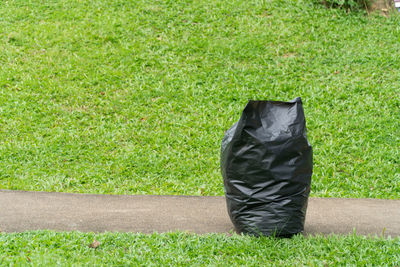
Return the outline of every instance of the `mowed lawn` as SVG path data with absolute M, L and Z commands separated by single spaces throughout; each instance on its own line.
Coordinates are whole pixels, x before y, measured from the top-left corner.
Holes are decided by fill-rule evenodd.
M 328 9 L 311 1 L 102 1 L 21 1 L 0 2 L 0 186 L 4 189 L 123 194 L 158 194 L 223 195 L 223 189 L 219 166 L 220 141 L 225 131 L 237 120 L 248 99 L 289 100 L 301 95 L 304 102 L 309 138 L 314 148 L 313 196 L 400 198 L 399 150 L 400 122 L 400 17 L 367 16 Z
M 309 139 L 314 149 L 314 171 L 311 196 L 399 199 L 400 192 L 400 15 L 385 17 L 324 8 L 318 1 L 296 0 L 240 1 L 234 0 L 172 1 L 94 0 L 26 1 L 0 1 L 0 189 L 119 194 L 224 195 L 219 166 L 220 142 L 226 130 L 237 120 L 248 99 L 290 100 L 302 96 L 306 115 Z M 256 238 L 241 236 L 211 235 L 201 236 L 183 233 L 144 235 L 109 233 L 100 235 L 77 233 L 58 233 L 42 231 L 17 234 L 0 233 L 0 264 L 67 265 L 149 265 L 289 265 L 400 265 L 400 240 L 345 236 L 318 237 L 286 239 Z M 96 250 L 87 246 L 97 238 L 101 244 Z
M 343 237 L 335 236 L 306 238 L 302 236 L 296 236 L 291 239 L 275 239 L 266 237 L 256 238 L 247 236 L 216 234 L 210 234 L 201 236 L 183 233 L 169 233 L 148 235 L 123 233 L 105 233 L 96 235 L 92 233 L 59 233 L 42 231 L 18 234 L 0 234 L 0 265 L 5 266 L 12 265 L 19 266 L 29 265 L 38 266 L 184 266 L 331 266 L 398 266 L 400 262 L 400 239 L 393 239 L 369 238 L 350 235 Z

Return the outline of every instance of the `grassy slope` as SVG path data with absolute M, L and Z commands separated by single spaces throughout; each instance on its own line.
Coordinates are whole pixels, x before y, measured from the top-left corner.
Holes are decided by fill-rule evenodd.
M 305 238 L 301 236 L 297 236 L 291 239 L 254 238 L 235 235 L 229 237 L 225 235 L 210 235 L 202 236 L 179 233 L 144 235 L 139 235 L 107 233 L 98 235 L 78 233 L 31 232 L 31 233 L 0 235 L 0 265 L 12 264 L 23 265 L 30 263 L 34 265 L 48 266 L 85 265 L 91 266 L 130 265 L 136 265 L 149 266 L 153 265 L 186 266 L 202 266 L 206 265 L 223 266 L 271 266 L 316 266 L 350 265 L 367 266 L 399 265 L 400 261 L 400 239 L 392 239 L 386 240 L 353 236 L 339 237 L 331 236 L 326 238 L 322 237 Z M 87 247 L 95 239 L 101 243 L 97 249 Z
M 400 66 L 399 40 L 400 36 L 399 17 L 366 17 L 361 14 L 349 14 L 312 5 L 309 1 L 119 1 L 69 1 L 2 1 L 0 7 L 0 188 L 11 189 L 124 194 L 191 194 L 222 195 L 223 190 L 219 167 L 219 147 L 224 131 L 238 119 L 247 99 L 271 99 L 288 100 L 298 96 L 303 96 L 310 138 L 315 150 L 315 171 L 312 189 L 313 196 L 400 198 L 399 150 L 400 142 L 399 106 Z

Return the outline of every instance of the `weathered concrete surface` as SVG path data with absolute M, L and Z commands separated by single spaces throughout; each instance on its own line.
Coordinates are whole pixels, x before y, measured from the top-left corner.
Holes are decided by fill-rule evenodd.
M 224 197 L 170 196 L 161 196 L 139 195 L 130 196 L 74 194 L 62 193 L 29 192 L 0 190 L 0 230 L 4 232 L 19 232 L 28 230 L 47 229 L 66 231 L 74 230 L 96 232 L 110 231 L 139 232 L 146 233 L 174 231 L 178 230 L 199 233 L 222 233 L 232 231 L 233 227 L 227 214 L 225 201 Z M 359 234 L 370 235 L 400 236 L 400 200 L 352 199 L 330 199 L 310 198 L 305 229 L 305 234 L 327 234 L 331 233 L 344 234 L 353 233 L 354 229 Z

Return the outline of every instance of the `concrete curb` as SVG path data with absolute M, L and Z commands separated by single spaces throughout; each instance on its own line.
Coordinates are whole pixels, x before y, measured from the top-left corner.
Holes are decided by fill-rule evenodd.
M 201 234 L 210 233 L 227 233 L 233 231 L 233 226 L 228 216 L 224 197 L 186 196 L 120 195 L 100 195 L 18 191 L 0 190 L 0 230 L 4 232 L 18 232 L 43 229 L 66 231 L 100 232 L 109 231 L 150 233 L 154 232 L 187 231 Z M 362 235 L 395 236 L 400 236 L 400 200 L 360 199 L 310 198 L 306 217 L 305 234 L 309 235 L 322 234 L 351 234 L 355 232 Z

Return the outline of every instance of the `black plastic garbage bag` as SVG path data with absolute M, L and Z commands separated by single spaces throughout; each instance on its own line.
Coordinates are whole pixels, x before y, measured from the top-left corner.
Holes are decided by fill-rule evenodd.
M 228 213 L 237 231 L 254 235 L 270 235 L 288 237 L 303 231 L 313 168 L 312 148 L 307 139 L 306 134 L 305 118 L 300 96 L 291 102 L 269 101 L 249 101 L 242 113 L 240 120 L 227 131 L 222 141 L 221 152 L 221 170 L 224 182 Z

